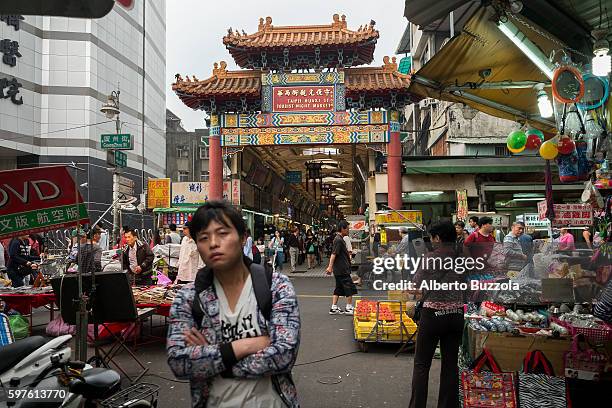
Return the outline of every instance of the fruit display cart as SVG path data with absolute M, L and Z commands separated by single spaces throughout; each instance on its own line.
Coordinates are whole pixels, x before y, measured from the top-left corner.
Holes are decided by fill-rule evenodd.
M 406 304 L 398 300 L 374 301 L 357 298 L 355 310 L 353 318 L 354 330 L 354 337 L 361 351 L 367 352 L 369 343 L 386 343 L 403 344 L 407 342 L 413 341 L 417 331 L 417 326 L 414 322 L 406 313 Z

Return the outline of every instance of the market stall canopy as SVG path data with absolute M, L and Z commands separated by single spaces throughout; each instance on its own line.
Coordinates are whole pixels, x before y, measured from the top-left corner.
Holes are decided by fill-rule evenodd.
M 440 0 L 433 2 L 430 0 L 406 0 L 405 3 L 404 16 L 411 22 L 417 25 L 422 29 L 431 23 L 437 20 L 446 17 L 451 12 L 463 6 L 468 3 L 473 3 L 473 0 Z
M 516 173 L 543 172 L 544 168 L 544 163 L 539 157 L 467 157 L 457 156 L 453 157 L 439 156 L 412 156 L 404 160 L 405 174 L 457 174 Z
M 535 86 L 540 83 L 550 84 L 550 80 L 498 27 L 492 9 L 481 7 L 468 21 L 461 32 L 440 49 L 413 77 L 409 91 L 418 96 L 463 103 L 488 114 L 506 119 L 518 121 L 527 120 L 537 127 L 545 131 L 554 132 L 555 125 L 553 121 L 541 118 L 538 113 L 538 109 Z M 525 37 L 537 47 L 543 55 L 549 56 L 553 50 L 561 48 L 549 34 L 546 38 L 538 32 L 545 31 L 523 17 L 518 20 L 510 14 L 509 21 L 523 32 L 517 34 Z

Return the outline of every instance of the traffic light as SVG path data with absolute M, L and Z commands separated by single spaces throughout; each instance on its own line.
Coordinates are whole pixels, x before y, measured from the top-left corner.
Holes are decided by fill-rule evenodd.
M 108 14 L 112 9 L 115 4 L 115 0 L 0 0 L 0 15 L 30 15 L 53 16 L 69 17 L 90 18 L 100 18 Z M 133 4 L 133 0 L 121 0 L 120 4 L 128 8 Z

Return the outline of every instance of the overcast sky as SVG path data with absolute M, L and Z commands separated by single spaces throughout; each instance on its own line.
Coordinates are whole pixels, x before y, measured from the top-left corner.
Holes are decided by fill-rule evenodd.
M 331 23 L 333 14 L 346 14 L 349 29 L 355 29 L 374 20 L 380 33 L 372 65 L 380 67 L 384 56 L 394 54 L 407 23 L 403 16 L 404 0 L 303 0 L 299 1 L 287 0 L 169 0 L 166 7 L 167 12 L 166 71 L 167 107 L 182 119 L 183 126 L 188 130 L 205 127 L 203 111 L 195 111 L 185 106 L 170 89 L 176 73 L 195 75 L 201 80 L 211 76 L 213 63 L 222 60 L 227 61 L 229 70 L 237 68 L 222 42 L 222 37 L 226 34 L 229 26 L 240 31 L 244 30 L 249 34 L 256 32 L 260 17 L 272 16 L 273 25 L 298 25 L 327 24 Z

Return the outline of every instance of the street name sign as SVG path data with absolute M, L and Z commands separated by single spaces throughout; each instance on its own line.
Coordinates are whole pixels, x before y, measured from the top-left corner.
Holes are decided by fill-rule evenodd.
M 101 134 L 101 148 L 104 149 L 127 150 L 133 150 L 133 139 L 131 134 Z
M 119 167 L 127 167 L 127 154 L 121 151 L 115 149 L 114 154 L 114 161 L 116 166 Z

